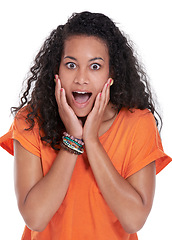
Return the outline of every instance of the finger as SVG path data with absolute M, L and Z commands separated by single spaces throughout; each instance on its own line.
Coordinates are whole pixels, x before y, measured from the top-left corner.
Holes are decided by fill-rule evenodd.
M 110 77 L 105 85 L 105 107 L 107 105 L 110 99 L 110 88 L 111 84 L 110 86 L 112 80 Z
M 61 86 L 61 82 L 59 78 L 54 79 L 56 80 L 55 93 L 56 100 L 58 105 L 60 104 L 60 94 Z
M 104 110 L 107 104 L 107 99 L 108 93 L 109 85 L 108 81 L 107 81 L 104 86 L 102 92 L 100 100 L 100 111 Z
M 111 78 L 108 82 L 105 94 L 105 104 L 106 106 L 109 102 L 110 98 L 110 86 Z
M 55 84 L 57 79 L 58 80 L 59 77 L 56 73 L 55 77 L 54 82 L 55 80 Z
M 95 109 L 96 112 L 98 112 L 100 108 L 100 105 L 102 93 L 99 93 L 96 98 L 95 101 L 93 111 Z
M 65 90 L 66 89 L 62 88 L 60 90 L 60 101 L 61 107 L 66 114 L 69 113 L 71 113 L 75 115 L 72 109 L 69 105 L 67 101 Z
M 96 111 L 96 113 L 101 112 L 104 107 L 105 101 L 105 97 L 106 93 L 107 83 L 106 83 L 103 88 L 101 93 L 98 94 L 95 101 L 94 106 L 92 111 Z
M 60 91 L 60 95 L 61 103 L 63 107 L 68 106 L 69 106 L 66 99 L 65 89 L 63 88 L 61 88 Z
M 78 119 L 72 108 L 69 105 L 67 101 L 65 90 L 64 88 L 61 88 L 60 93 L 60 106 L 59 113 L 60 111 L 60 116 L 64 124 L 66 129 L 69 134 L 74 135 L 77 137 L 82 137 L 82 125 L 80 121 L 78 121 Z

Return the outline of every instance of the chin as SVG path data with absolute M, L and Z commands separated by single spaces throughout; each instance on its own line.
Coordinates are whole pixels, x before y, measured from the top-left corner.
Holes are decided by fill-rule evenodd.
M 82 109 L 74 111 L 76 115 L 78 118 L 82 118 L 87 117 L 91 110 L 89 111 L 85 109 Z
M 79 118 L 84 118 L 88 116 L 88 112 L 87 114 L 85 113 L 79 113 L 77 114 L 76 112 L 76 116 Z

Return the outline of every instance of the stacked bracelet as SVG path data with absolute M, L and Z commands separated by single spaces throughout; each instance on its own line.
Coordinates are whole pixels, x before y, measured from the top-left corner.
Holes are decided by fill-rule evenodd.
M 63 134 L 61 146 L 66 150 L 72 153 L 79 155 L 83 153 L 84 151 L 84 147 L 83 149 L 84 143 L 82 139 L 79 139 L 72 136 L 65 132 Z

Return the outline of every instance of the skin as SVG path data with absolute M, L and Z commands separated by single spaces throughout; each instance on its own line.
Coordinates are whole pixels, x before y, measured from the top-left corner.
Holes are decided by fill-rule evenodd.
M 68 133 L 79 138 L 83 138 L 85 141 L 85 136 L 87 131 L 85 129 L 91 125 L 91 132 L 94 128 L 93 134 L 98 135 L 101 123 L 103 119 L 101 118 L 107 118 L 108 113 L 108 119 L 114 117 L 115 113 L 111 105 L 112 104 L 108 104 L 109 100 L 110 79 L 109 79 L 109 57 L 108 50 L 105 44 L 100 40 L 94 37 L 85 37 L 77 36 L 73 37 L 66 41 L 59 70 L 59 79 L 56 75 L 57 85 L 56 98 L 58 103 L 60 115 Z M 72 91 L 76 91 L 91 92 L 92 94 L 88 104 L 86 106 L 80 105 L 75 104 L 73 100 Z M 82 126 L 81 118 L 88 115 L 87 120 L 83 129 Z M 94 125 L 92 121 L 89 123 L 91 116 L 95 120 L 97 114 L 97 121 Z M 93 104 L 95 109 L 92 110 Z M 92 135 L 89 131 L 90 136 Z M 83 131 L 85 132 L 83 135 Z
M 83 138 L 89 162 L 100 190 L 104 198 L 114 214 L 115 214 L 126 232 L 133 233 L 139 230 L 144 224 L 151 209 L 154 195 L 155 185 L 155 162 L 151 163 L 127 179 L 122 178 L 117 171 L 99 141 L 99 136 L 106 132 L 112 124 L 116 116 L 112 105 L 109 101 L 110 81 L 109 64 L 109 56 L 107 47 L 101 40 L 94 37 L 80 36 L 74 36 L 66 41 L 59 70 L 59 74 L 56 78 L 56 84 L 55 93 L 60 115 L 68 133 L 79 138 Z M 24 149 L 18 141 L 14 140 L 15 170 L 15 186 L 19 209 L 26 223 L 32 230 L 41 231 L 45 228 L 53 216 L 60 206 L 66 194 L 75 165 L 78 156 L 61 149 L 47 175 L 43 178 L 41 163 L 41 159 Z M 73 100 L 72 91 L 88 91 L 92 93 L 91 97 L 86 105 L 82 106 L 77 104 Z M 101 68 L 95 68 L 100 64 Z

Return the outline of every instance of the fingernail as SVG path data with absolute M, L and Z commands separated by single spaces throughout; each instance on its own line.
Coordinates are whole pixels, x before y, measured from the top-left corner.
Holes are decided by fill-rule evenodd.
M 102 93 L 101 92 L 99 96 L 101 97 Z
M 63 89 L 63 88 L 61 88 L 60 90 L 62 93 Z
M 55 79 L 59 80 L 58 79 L 58 75 L 55 75 Z
M 114 82 L 114 81 L 111 77 L 110 79 L 110 86 L 112 86 Z

